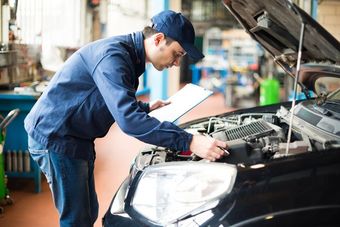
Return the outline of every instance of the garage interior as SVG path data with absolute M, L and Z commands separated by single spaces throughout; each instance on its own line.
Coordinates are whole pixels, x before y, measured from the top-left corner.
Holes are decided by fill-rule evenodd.
M 23 120 L 54 74 L 71 55 L 81 47 L 90 42 L 115 35 L 126 34 L 140 30 L 150 23 L 150 17 L 156 13 L 166 9 L 181 12 L 192 21 L 196 32 L 195 43 L 206 56 L 204 60 L 195 63 L 185 55 L 179 67 L 175 67 L 160 72 L 147 65 L 146 72 L 141 78 L 137 94 L 138 100 L 147 101 L 158 99 L 166 99 L 175 93 L 186 84 L 193 83 L 211 90 L 215 93 L 179 119 L 177 123 L 183 123 L 197 118 L 220 114 L 228 111 L 292 100 L 293 81 L 283 76 L 284 72 L 272 61 L 270 56 L 245 33 L 238 23 L 227 11 L 220 0 L 71 0 L 52 1 L 48 0 L 0 0 L 1 33 L 0 42 L 0 113 L 4 118 L 11 110 L 19 108 L 20 112 L 4 131 L 6 140 L 2 141 L 5 146 L 2 153 L 4 163 L 0 166 L 6 176 L 4 182 L 11 200 L 8 204 L 0 205 L 3 209 L 0 215 L 0 226 L 12 227 L 27 226 L 58 226 L 58 216 L 45 178 L 31 159 L 25 166 L 25 159 L 27 151 L 27 136 L 23 126 Z M 95 141 L 96 156 L 95 171 L 95 181 L 99 204 L 99 215 L 94 226 L 101 227 L 101 218 L 107 210 L 114 194 L 127 174 L 133 158 L 145 144 L 124 134 L 115 123 L 106 136 Z M 292 0 L 329 31 L 335 38 L 340 39 L 340 0 Z M 269 95 L 267 91 L 260 92 L 261 83 L 265 80 L 270 81 L 269 90 L 276 86 L 278 93 Z M 21 164 L 17 163 L 20 158 Z

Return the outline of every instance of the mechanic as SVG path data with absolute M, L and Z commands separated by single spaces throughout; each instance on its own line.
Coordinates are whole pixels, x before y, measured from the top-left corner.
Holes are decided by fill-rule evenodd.
M 47 178 L 59 216 L 60 226 L 73 226 L 82 227 L 93 226 L 98 216 L 98 204 L 94 181 L 94 162 L 95 158 L 94 139 L 105 136 L 112 124 L 116 122 L 123 132 L 144 142 L 177 150 L 190 150 L 202 158 L 214 161 L 222 156 L 224 152 L 218 147 L 228 147 L 225 142 L 202 136 L 189 134 L 171 122 L 161 122 L 154 118 L 149 116 L 148 112 L 166 105 L 165 101 L 159 100 L 148 104 L 136 100 L 136 90 L 138 86 L 138 77 L 144 73 L 146 61 L 150 63 L 158 70 L 178 66 L 182 57 L 187 54 L 194 59 L 200 59 L 205 56 L 194 47 L 195 32 L 190 21 L 180 13 L 167 10 L 155 15 L 152 19 L 153 27 L 146 27 L 143 31 L 125 35 L 112 37 L 95 41 L 79 49 L 66 61 L 61 69 L 53 76 L 48 86 L 25 119 L 25 128 L 28 133 L 28 146 L 31 155 Z

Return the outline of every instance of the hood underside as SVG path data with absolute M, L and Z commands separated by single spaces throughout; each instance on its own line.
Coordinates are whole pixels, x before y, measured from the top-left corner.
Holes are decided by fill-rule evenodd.
M 223 0 L 224 4 L 227 8 L 251 36 L 251 37 L 257 41 L 273 56 L 275 61 L 280 65 L 288 72 L 294 72 L 297 64 L 299 42 L 302 24 L 302 21 L 305 25 L 305 30 L 303 42 L 301 64 L 308 63 L 313 63 L 340 64 L 340 43 L 302 9 L 286 0 Z

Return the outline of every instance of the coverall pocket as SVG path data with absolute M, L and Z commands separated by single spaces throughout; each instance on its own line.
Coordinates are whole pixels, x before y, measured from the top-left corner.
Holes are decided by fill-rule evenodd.
M 29 151 L 33 160 L 37 163 L 39 167 L 45 176 L 49 185 L 51 182 L 51 171 L 49 154 L 48 150 L 41 150 L 29 149 Z

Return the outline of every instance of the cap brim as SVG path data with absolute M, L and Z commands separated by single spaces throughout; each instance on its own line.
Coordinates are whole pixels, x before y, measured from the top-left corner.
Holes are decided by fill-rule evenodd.
M 190 58 L 192 58 L 194 60 L 200 60 L 205 57 L 194 45 L 188 43 L 184 43 L 180 46 L 182 46 L 185 51 L 186 51 Z

